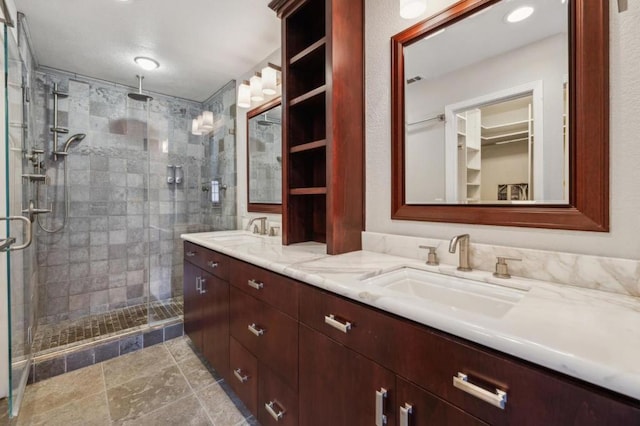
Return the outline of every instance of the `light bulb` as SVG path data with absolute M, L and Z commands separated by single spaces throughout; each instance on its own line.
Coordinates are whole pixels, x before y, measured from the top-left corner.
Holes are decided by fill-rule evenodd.
M 412 19 L 417 17 L 423 13 L 426 9 L 427 4 L 425 0 L 400 0 L 400 16 L 405 19 Z

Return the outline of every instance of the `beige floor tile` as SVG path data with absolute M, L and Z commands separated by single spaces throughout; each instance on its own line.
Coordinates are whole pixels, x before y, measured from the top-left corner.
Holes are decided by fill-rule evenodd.
M 184 336 L 182 337 L 170 340 L 164 343 L 165 346 L 169 351 L 178 363 L 180 363 L 197 357 L 193 351 L 189 337 Z
M 220 385 L 216 383 L 197 392 L 197 394 L 212 421 L 215 426 L 227 426 L 241 424 L 245 420 L 240 412 L 229 398 Z
M 116 358 L 103 363 L 104 375 L 107 388 L 118 386 L 135 378 L 156 374 L 160 370 L 170 366 L 174 366 L 175 362 L 166 348 L 162 345 L 157 345 Z
M 111 422 L 107 406 L 106 394 L 104 392 L 76 400 L 43 413 L 35 413 L 31 416 L 20 414 L 18 418 L 17 426 L 110 426 Z
M 186 360 L 178 363 L 178 365 L 187 379 L 192 388 L 197 391 L 198 390 L 216 383 L 217 381 L 208 369 L 198 357 L 194 357 L 192 358 L 186 358 Z
M 155 374 L 140 376 L 118 386 L 108 388 L 107 393 L 111 417 L 115 424 L 121 424 L 125 421 L 129 421 L 150 413 L 167 404 L 175 401 L 188 395 L 192 392 L 178 367 L 174 365 L 155 372 Z
M 23 402 L 20 409 L 19 418 L 22 419 L 42 414 L 76 400 L 101 393 L 105 391 L 101 365 L 95 365 L 62 375 L 27 386 Z
M 209 426 L 212 424 L 205 411 L 196 397 L 191 395 L 163 407 L 149 414 L 129 422 L 125 422 L 124 425 L 147 426 L 157 426 L 161 425 L 166 426 Z

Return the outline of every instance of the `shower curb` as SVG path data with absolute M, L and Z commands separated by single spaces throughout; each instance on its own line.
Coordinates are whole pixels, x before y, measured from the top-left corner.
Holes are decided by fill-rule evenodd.
M 164 322 L 159 325 L 141 328 L 84 344 L 34 357 L 30 368 L 28 384 L 36 383 L 50 378 L 105 361 L 180 337 L 184 334 L 183 319 L 176 319 Z

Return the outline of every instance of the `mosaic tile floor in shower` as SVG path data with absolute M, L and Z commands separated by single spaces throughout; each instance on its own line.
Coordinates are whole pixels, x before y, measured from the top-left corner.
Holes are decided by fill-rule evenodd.
M 146 304 L 127 307 L 74 320 L 70 320 L 55 324 L 40 325 L 36 333 L 32 349 L 35 354 L 40 354 L 63 348 L 75 344 L 89 342 L 105 338 L 146 325 L 148 321 L 152 323 L 181 317 L 183 313 L 183 298 L 176 298 L 170 300 L 150 303 L 149 310 Z

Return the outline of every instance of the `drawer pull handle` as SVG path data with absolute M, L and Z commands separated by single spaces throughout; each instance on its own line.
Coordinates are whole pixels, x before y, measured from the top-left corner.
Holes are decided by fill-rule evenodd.
M 200 277 L 196 277 L 196 291 L 200 294 L 202 294 L 202 278 Z
M 273 407 L 276 407 L 276 403 L 273 401 L 269 401 L 271 402 L 265 403 L 265 408 L 270 415 L 277 421 L 278 421 L 283 418 L 285 412 L 282 408 L 281 410 L 278 406 L 278 411 Z
M 377 392 L 376 390 L 375 421 L 376 426 L 383 426 L 387 424 L 387 417 L 384 413 L 384 402 L 387 396 L 387 391 L 384 387 L 379 390 Z
M 496 389 L 495 393 L 484 389 L 468 381 L 468 375 L 458 372 L 458 375 L 453 377 L 453 386 L 473 396 L 499 408 L 504 410 L 507 402 L 507 393 L 499 389 Z
M 219 262 L 209 261 L 207 263 L 209 267 L 213 268 L 217 268 L 219 264 L 217 263 Z
M 233 372 L 235 376 L 240 383 L 245 383 L 250 378 L 245 374 L 243 374 L 241 369 L 239 367 L 237 370 L 236 368 Z
M 413 412 L 413 407 L 409 403 L 405 403 L 405 405 L 400 407 L 400 426 L 409 426 L 409 422 L 410 416 Z
M 201 278 L 200 281 L 200 294 L 204 294 L 208 292 L 207 291 L 205 287 L 206 281 L 206 279 Z
M 333 314 L 329 314 L 331 315 L 325 316 L 325 323 L 333 327 L 346 334 L 350 331 L 352 326 L 351 322 L 345 321 L 347 322 L 343 323 L 337 320 Z
M 195 253 L 197 252 L 190 251 L 186 252 L 186 256 L 189 257 L 193 257 L 197 254 Z
M 249 286 L 257 290 L 261 290 L 264 286 L 265 285 L 261 282 L 257 281 L 254 279 L 249 279 L 248 282 L 248 286 Z
M 265 330 L 257 327 L 255 323 L 252 323 L 252 324 L 248 326 L 248 330 L 256 336 L 261 336 L 264 334 Z

